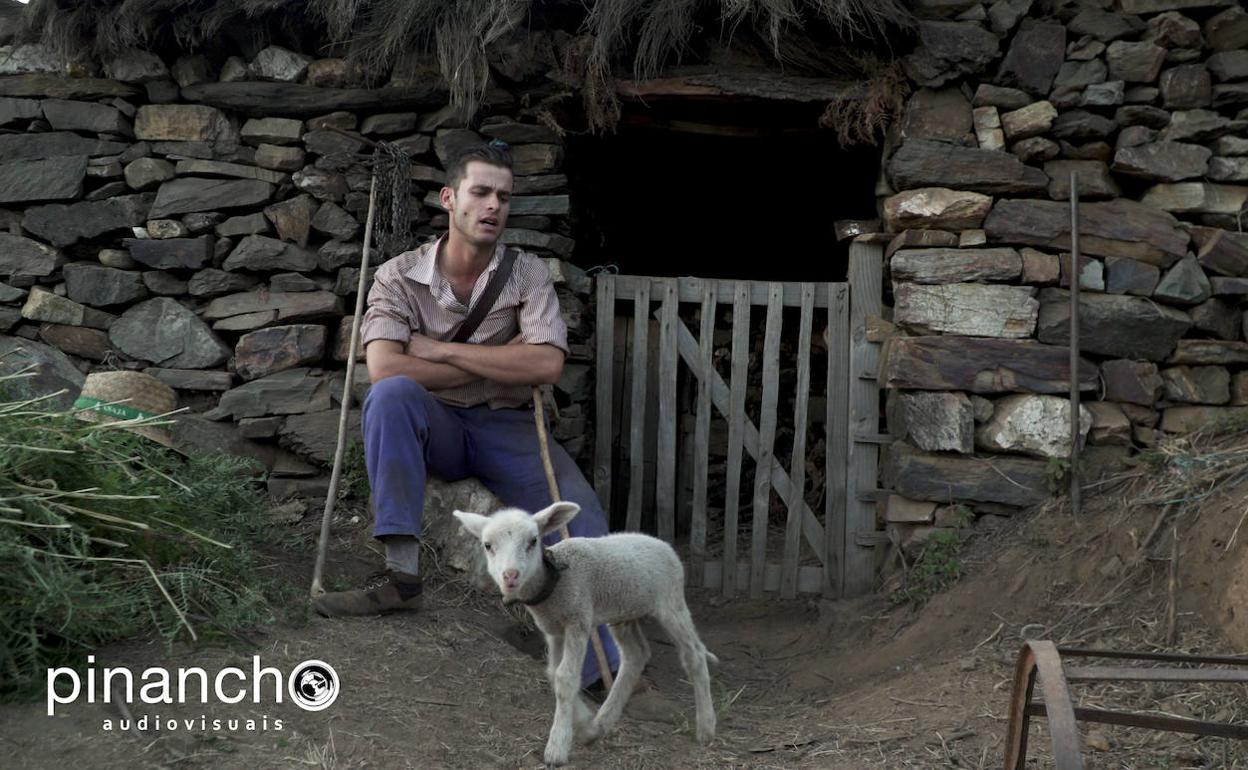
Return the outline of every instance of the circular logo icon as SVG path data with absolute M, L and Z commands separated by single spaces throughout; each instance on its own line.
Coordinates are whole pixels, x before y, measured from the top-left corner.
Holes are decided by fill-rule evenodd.
M 288 690 L 292 700 L 303 709 L 309 711 L 320 711 L 330 706 L 336 699 L 339 693 L 339 684 L 336 672 L 330 664 L 317 660 L 307 660 L 296 667 L 288 677 Z

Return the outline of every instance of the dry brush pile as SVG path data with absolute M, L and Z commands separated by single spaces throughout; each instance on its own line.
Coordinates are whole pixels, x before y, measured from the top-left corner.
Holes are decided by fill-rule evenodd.
M 258 556 L 248 542 L 266 526 L 260 496 L 245 476 L 251 472 L 247 461 L 221 454 L 183 457 L 110 423 L 87 422 L 49 406 L 49 398 L 21 395 L 21 375 L 0 379 L 0 564 L 0 695 L 13 696 L 40 684 L 47 666 L 81 664 L 87 653 L 106 643 L 152 633 L 166 640 L 192 641 L 235 634 L 272 620 L 268 585 L 255 579 Z

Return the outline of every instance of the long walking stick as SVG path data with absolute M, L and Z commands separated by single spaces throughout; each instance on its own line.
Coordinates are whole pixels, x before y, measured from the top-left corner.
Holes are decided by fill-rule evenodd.
M 549 451 L 548 440 L 545 426 L 544 409 L 542 394 L 539 386 L 533 386 L 532 390 L 537 431 L 541 456 L 550 492 L 552 503 L 559 502 L 561 498 Z M 598 664 L 602 680 L 608 691 L 613 685 L 613 679 L 603 644 L 597 626 L 591 630 L 591 641 Z M 568 539 L 570 535 L 566 524 L 559 529 L 561 541 Z
M 325 593 L 322 580 L 327 551 L 331 518 L 337 495 L 346 443 L 347 428 L 356 360 L 356 351 L 359 341 L 361 320 L 364 306 L 376 200 L 377 177 L 374 172 L 371 184 L 355 307 L 348 350 L 345 382 L 340 410 L 337 439 L 330 483 L 324 509 L 310 594 L 314 597 Z

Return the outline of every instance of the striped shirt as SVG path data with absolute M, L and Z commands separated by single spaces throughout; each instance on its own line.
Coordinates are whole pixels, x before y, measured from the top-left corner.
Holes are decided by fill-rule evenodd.
M 470 310 L 456 298 L 451 284 L 437 268 L 438 246 L 446 236 L 400 254 L 378 268 L 368 298 L 369 306 L 361 325 L 361 346 L 378 339 L 400 341 L 405 347 L 413 331 L 439 341 L 458 328 Z M 471 344 L 504 345 L 520 333 L 527 344 L 550 344 L 568 354 L 566 327 L 548 268 L 539 257 L 518 250 L 513 271 L 493 307 L 467 341 Z M 531 385 L 509 385 L 483 379 L 463 386 L 432 391 L 431 395 L 452 406 L 468 407 L 486 403 L 492 408 L 515 407 L 531 403 Z M 478 277 L 469 302 L 475 304 L 499 265 L 506 248 L 500 241 L 486 270 Z

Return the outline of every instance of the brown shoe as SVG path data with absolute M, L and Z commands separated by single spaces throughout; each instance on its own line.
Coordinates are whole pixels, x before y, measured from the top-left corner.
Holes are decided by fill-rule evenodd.
M 324 593 L 312 599 L 313 608 L 320 614 L 327 617 L 364 616 L 385 614 L 396 611 L 420 609 L 422 600 L 422 582 L 420 577 L 396 571 L 385 570 L 370 575 L 361 589 Z

